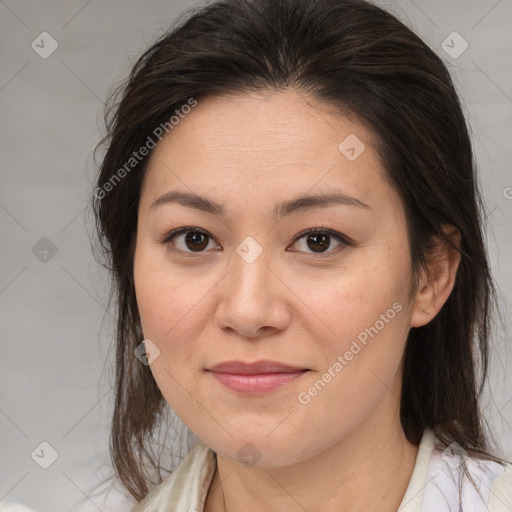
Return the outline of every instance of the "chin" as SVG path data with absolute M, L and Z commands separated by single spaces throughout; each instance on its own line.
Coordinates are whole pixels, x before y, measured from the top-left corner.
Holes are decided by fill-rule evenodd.
M 284 431 L 279 434 L 273 433 L 269 436 L 269 430 L 262 432 L 252 432 L 245 435 L 238 434 L 232 438 L 228 436 L 221 440 L 217 439 L 207 439 L 203 441 L 218 454 L 235 462 L 244 464 L 248 467 L 267 468 L 276 468 L 289 466 L 307 459 L 315 455 L 315 447 L 311 446 L 307 448 L 304 444 L 304 438 L 300 436 L 296 437 L 289 435 Z

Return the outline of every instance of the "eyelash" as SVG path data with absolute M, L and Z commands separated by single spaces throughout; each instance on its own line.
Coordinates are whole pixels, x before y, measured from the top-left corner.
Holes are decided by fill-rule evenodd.
M 337 249 L 321 253 L 307 252 L 317 258 L 320 258 L 337 254 L 347 247 L 353 246 L 356 244 L 349 238 L 336 231 L 321 227 L 323 228 L 311 228 L 299 233 L 293 241 L 292 245 L 301 239 L 312 233 L 329 235 L 341 244 Z M 170 248 L 171 241 L 180 234 L 191 232 L 197 232 L 207 236 L 210 240 L 214 240 L 212 236 L 207 232 L 199 228 L 190 226 L 177 228 L 165 234 L 163 238 L 158 242 L 166 247 L 173 252 L 179 252 L 189 257 L 194 257 L 206 251 L 185 251 L 178 249 Z

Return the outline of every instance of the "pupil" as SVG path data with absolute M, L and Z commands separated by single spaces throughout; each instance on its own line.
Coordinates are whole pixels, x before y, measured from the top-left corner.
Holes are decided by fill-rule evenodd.
M 188 232 L 185 239 L 187 246 L 191 249 L 204 249 L 208 244 L 206 240 L 207 237 L 202 233 L 198 232 Z M 199 244 L 200 247 L 190 247 L 189 243 L 190 244 Z M 203 243 L 201 245 L 201 238 L 203 239 Z
M 310 246 L 309 243 L 312 240 L 316 242 L 314 243 L 318 243 L 318 238 L 321 238 L 320 246 L 322 249 L 322 247 L 326 249 L 329 247 L 329 243 L 327 241 L 330 235 L 326 234 L 317 234 L 313 235 L 309 235 L 307 240 L 308 242 L 308 247 L 310 247 L 313 251 L 318 252 L 323 252 L 315 250 L 319 247 L 318 245 L 314 246 Z

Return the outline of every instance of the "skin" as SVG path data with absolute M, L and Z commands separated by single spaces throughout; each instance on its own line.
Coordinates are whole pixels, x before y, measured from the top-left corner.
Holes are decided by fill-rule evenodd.
M 415 294 L 403 206 L 395 190 L 386 181 L 371 131 L 366 126 L 292 90 L 212 97 L 202 101 L 154 148 L 141 189 L 134 268 L 135 288 L 144 333 L 161 351 L 150 367 L 158 385 L 170 406 L 193 432 L 217 453 L 217 470 L 206 500 L 205 511 L 361 511 L 365 510 L 395 511 L 399 506 L 413 470 L 418 447 L 408 442 L 401 428 L 399 410 L 403 352 L 409 329 L 426 324 L 441 309 L 453 287 L 459 255 L 443 245 L 432 258 L 431 273 L 419 276 Z M 235 359 L 250 361 L 270 359 L 311 370 L 297 380 L 269 393 L 252 397 L 227 389 L 205 369 L 220 362 Z M 365 329 L 371 326 L 397 302 L 403 307 L 307 404 L 299 403 L 298 394 L 309 389 Z M 271 214 L 276 203 L 309 194 L 340 190 L 366 203 L 370 208 L 342 205 L 319 207 L 278 219 Z M 225 218 L 171 202 L 151 209 L 155 199 L 172 190 L 197 193 L 225 205 Z M 309 228 L 329 228 L 354 240 L 354 246 L 341 246 L 333 237 L 320 255 L 300 232 Z M 185 243 L 185 233 L 165 245 L 160 242 L 170 230 L 187 225 L 208 232 L 202 253 Z M 349 134 L 355 134 L 366 146 L 357 160 L 349 161 L 337 147 Z M 257 241 L 263 252 L 249 264 L 235 250 L 248 235 Z M 257 447 L 256 465 L 246 465 L 236 454 L 247 442 Z M 446 230 L 457 244 L 459 234 L 448 226 Z

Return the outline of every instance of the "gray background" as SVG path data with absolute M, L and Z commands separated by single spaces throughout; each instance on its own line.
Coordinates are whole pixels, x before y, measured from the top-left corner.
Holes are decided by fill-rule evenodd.
M 74 0 L 68 1 L 0 0 L 0 59 L 1 162 L 0 217 L 1 240 L 0 297 L 2 357 L 0 363 L 0 501 L 15 501 L 43 511 L 130 509 L 117 489 L 107 496 L 92 494 L 91 489 L 109 469 L 108 430 L 112 402 L 111 383 L 113 325 L 105 311 L 108 297 L 108 278 L 92 257 L 89 236 L 93 229 L 91 212 L 86 209 L 96 171 L 91 152 L 102 134 L 103 103 L 110 85 L 125 77 L 138 55 L 156 39 L 185 8 L 201 3 L 188 0 L 126 1 Z M 503 314 L 510 319 L 512 229 L 512 176 L 510 171 L 512 132 L 512 29 L 512 0 L 459 0 L 443 1 L 401 0 L 378 2 L 411 26 L 448 64 L 462 98 L 471 127 L 489 219 L 488 246 L 495 276 L 503 295 Z M 496 434 L 498 454 L 512 460 L 512 393 L 510 331 L 497 326 L 490 384 L 485 400 L 488 419 Z M 58 42 L 58 49 L 44 60 L 30 45 L 45 30 Z M 467 50 L 456 58 L 447 54 L 441 44 L 455 30 L 470 44 Z M 41 461 L 52 452 L 38 447 L 45 440 L 58 452 L 58 459 L 47 469 L 43 469 L 30 457 L 35 448 Z M 461 50 L 461 40 L 447 39 L 454 51 Z M 45 51 L 51 48 L 46 38 Z

